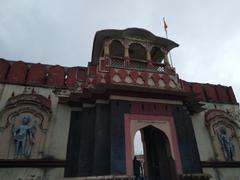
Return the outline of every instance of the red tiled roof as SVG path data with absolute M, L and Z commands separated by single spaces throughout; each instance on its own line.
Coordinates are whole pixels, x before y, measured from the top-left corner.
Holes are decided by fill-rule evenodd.
M 237 103 L 236 98 L 234 94 L 233 90 L 231 86 L 216 85 L 212 84 L 196 83 L 189 82 L 182 80 L 181 81 L 182 87 L 184 91 L 189 92 L 195 93 L 197 98 L 201 101 L 221 102 L 224 103 Z

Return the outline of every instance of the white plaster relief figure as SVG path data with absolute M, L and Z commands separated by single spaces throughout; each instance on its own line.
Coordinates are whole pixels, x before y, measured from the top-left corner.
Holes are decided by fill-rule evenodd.
M 28 94 L 20 94 L 9 98 L 4 107 L 0 113 L 0 151 L 0 159 L 42 159 L 45 155 L 45 148 L 48 126 L 49 121 L 51 117 L 51 102 L 50 98 L 34 93 Z
M 233 138 L 234 138 L 232 134 L 228 133 L 227 129 L 225 128 L 227 127 L 221 126 L 218 130 L 217 134 L 219 142 L 220 142 L 222 151 L 223 151 L 224 156 L 227 161 L 232 161 L 234 160 L 235 152 L 235 147 L 233 142 Z
M 213 151 L 214 151 L 214 159 L 218 161 L 240 161 L 240 128 L 235 120 L 232 115 L 230 115 L 229 111 L 227 112 L 217 109 L 210 109 L 212 110 L 208 110 L 205 114 L 205 124 L 207 127 L 211 138 Z
M 26 115 L 22 117 L 22 124 L 17 127 L 13 127 L 12 130 L 12 134 L 14 138 L 15 144 L 15 159 L 26 159 L 30 158 L 32 149 L 33 144 L 34 146 L 34 142 L 35 140 L 34 135 L 36 131 L 36 127 L 34 126 L 30 126 L 29 124 L 32 120 L 32 118 L 28 115 Z

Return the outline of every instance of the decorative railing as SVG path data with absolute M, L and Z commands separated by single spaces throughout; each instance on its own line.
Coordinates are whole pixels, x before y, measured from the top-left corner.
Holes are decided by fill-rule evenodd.
M 147 61 L 145 60 L 134 59 L 130 59 L 128 64 L 127 67 L 124 63 L 124 58 L 120 57 L 114 57 L 116 56 L 112 57 L 111 58 L 111 66 L 113 67 L 120 68 L 124 68 L 122 67 L 129 69 L 143 70 L 147 71 L 160 72 L 164 72 L 165 70 L 165 65 L 157 62 L 152 62 L 152 64 L 149 68 L 149 65 Z
M 118 67 L 116 68 L 120 67 L 124 67 L 124 59 L 123 58 L 115 57 L 111 57 L 111 66 L 114 67 Z

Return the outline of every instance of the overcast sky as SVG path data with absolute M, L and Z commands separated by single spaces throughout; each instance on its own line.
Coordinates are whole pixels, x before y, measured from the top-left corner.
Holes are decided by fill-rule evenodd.
M 37 63 L 59 64 L 65 66 L 86 66 L 91 57 L 92 45 L 95 32 L 102 29 L 124 29 L 130 27 L 137 27 L 144 28 L 159 36 L 165 37 L 161 18 L 165 17 L 168 25 L 169 38 L 180 44 L 180 46 L 172 51 L 173 63 L 180 77 L 188 81 L 219 84 L 232 86 L 239 102 L 240 98 L 239 68 L 240 52 L 239 48 L 240 38 L 240 23 L 239 19 L 240 15 L 240 0 L 168 0 L 164 1 L 158 0 L 84 0 L 0 0 L 0 57 L 12 60 L 22 60 Z

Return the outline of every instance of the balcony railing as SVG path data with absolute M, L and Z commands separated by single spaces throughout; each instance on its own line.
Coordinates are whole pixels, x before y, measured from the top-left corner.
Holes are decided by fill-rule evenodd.
M 156 62 L 152 62 L 152 66 L 150 67 L 148 66 L 148 62 L 146 60 L 134 59 L 130 59 L 128 66 L 124 66 L 124 58 L 120 57 L 113 56 L 115 57 L 111 57 L 111 65 L 112 67 L 121 68 L 125 67 L 124 68 L 140 70 L 150 71 L 157 72 L 164 72 L 165 70 L 165 64 L 160 63 Z

